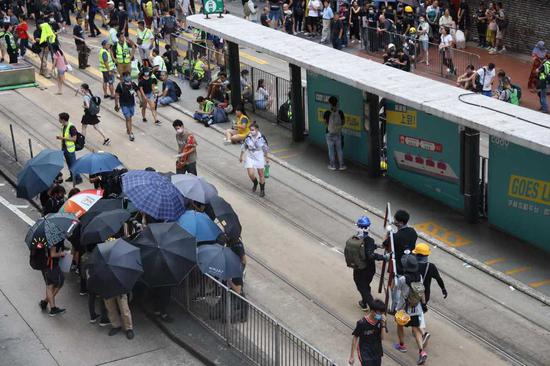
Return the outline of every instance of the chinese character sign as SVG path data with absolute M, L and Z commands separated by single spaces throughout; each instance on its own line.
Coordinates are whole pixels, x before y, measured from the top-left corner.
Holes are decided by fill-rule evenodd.
M 203 8 L 204 14 L 219 14 L 224 12 L 224 4 L 223 0 L 203 0 Z

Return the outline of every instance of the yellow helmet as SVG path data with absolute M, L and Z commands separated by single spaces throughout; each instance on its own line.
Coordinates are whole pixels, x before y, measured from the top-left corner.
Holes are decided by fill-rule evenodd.
M 411 27 L 409 30 L 410 35 L 411 34 L 415 34 L 416 33 L 416 29 L 415 27 Z
M 395 320 L 398 325 L 404 326 L 411 320 L 410 315 L 408 315 L 404 310 L 400 310 L 396 312 L 395 316 Z
M 406 6 L 405 8 L 405 12 L 407 13 L 411 13 L 413 12 L 413 8 L 410 6 Z
M 424 243 L 418 243 L 412 252 L 413 254 L 417 254 L 421 255 L 426 256 L 430 255 L 431 251 L 430 246 Z

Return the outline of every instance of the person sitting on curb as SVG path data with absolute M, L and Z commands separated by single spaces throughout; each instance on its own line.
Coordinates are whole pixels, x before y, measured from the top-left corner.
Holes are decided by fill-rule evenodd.
M 211 118 L 212 120 L 215 105 L 212 101 L 202 96 L 198 96 L 196 101 L 197 101 L 199 109 L 195 110 L 193 117 L 196 120 L 206 125 Z
M 230 144 L 241 143 L 246 137 L 250 131 L 250 126 L 252 122 L 249 118 L 244 112 L 244 107 L 240 106 L 235 109 L 236 120 L 234 126 L 230 129 L 225 130 L 224 135 L 224 144 Z

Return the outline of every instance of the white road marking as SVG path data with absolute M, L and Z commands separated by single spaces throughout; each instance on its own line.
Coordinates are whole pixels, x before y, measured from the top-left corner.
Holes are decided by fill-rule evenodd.
M 7 200 L 0 196 L 0 203 L 15 214 L 26 223 L 30 226 L 34 225 L 35 221 L 33 220 L 19 209 L 17 206 L 10 203 Z
M 25 209 L 29 207 L 29 205 L 13 205 L 13 207 L 20 209 Z

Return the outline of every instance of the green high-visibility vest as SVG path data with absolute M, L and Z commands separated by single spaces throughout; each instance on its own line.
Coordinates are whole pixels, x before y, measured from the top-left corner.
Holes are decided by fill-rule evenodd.
M 41 44 L 47 42 L 50 44 L 54 44 L 56 40 L 56 36 L 51 27 L 48 23 L 42 23 L 40 26 L 41 31 L 39 44 L 40 43 Z
M 118 41 L 116 45 L 116 50 L 115 55 L 116 53 L 116 59 L 117 63 L 122 64 L 129 64 L 131 61 L 130 51 L 127 43 L 125 42 L 122 46 Z
M 544 71 L 540 72 L 539 77 L 540 80 L 546 80 L 547 78 L 550 74 L 550 61 L 545 61 L 543 64 L 543 70 Z
M 106 49 L 102 48 L 99 52 L 99 70 L 102 72 L 110 71 L 114 69 L 115 65 L 111 55 Z M 106 54 L 107 56 L 107 63 L 105 63 L 103 55 Z
M 71 153 L 75 152 L 75 142 L 68 140 L 64 140 L 65 145 L 67 152 Z M 73 125 L 69 122 L 66 127 L 62 125 L 62 134 L 64 138 L 70 138 L 70 130 Z
M 205 74 L 204 66 L 205 66 L 204 62 L 200 59 L 196 61 L 194 65 L 194 74 L 195 72 L 200 79 L 204 78 Z

